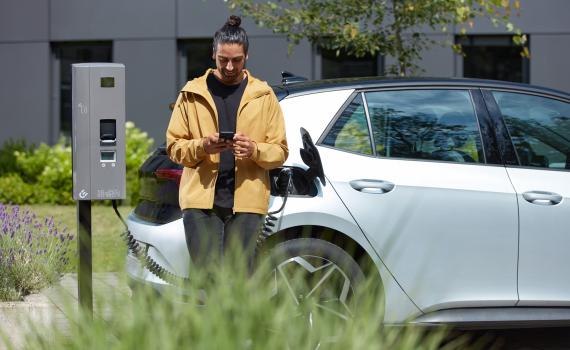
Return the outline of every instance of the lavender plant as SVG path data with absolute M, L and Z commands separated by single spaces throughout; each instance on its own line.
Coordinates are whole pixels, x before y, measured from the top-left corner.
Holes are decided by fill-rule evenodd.
M 61 227 L 61 223 L 56 223 L 52 217 L 39 218 L 29 208 L 22 208 L 16 205 L 12 206 L 0 203 L 0 300 L 7 301 L 21 300 L 25 296 L 44 287 L 56 281 L 69 261 L 70 245 L 75 236 L 65 227 Z

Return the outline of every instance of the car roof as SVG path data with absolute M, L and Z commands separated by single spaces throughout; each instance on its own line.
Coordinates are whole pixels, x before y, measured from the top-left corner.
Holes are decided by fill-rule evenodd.
M 515 90 L 549 95 L 570 101 L 570 94 L 557 90 L 528 84 L 503 81 L 481 79 L 461 78 L 442 78 L 420 77 L 406 77 L 402 78 L 394 77 L 360 77 L 358 78 L 345 78 L 297 82 L 284 85 L 273 86 L 274 90 L 280 99 L 286 96 L 306 94 L 328 91 L 351 89 L 364 89 L 410 87 L 439 87 L 437 86 L 448 87 L 490 88 L 495 89 Z

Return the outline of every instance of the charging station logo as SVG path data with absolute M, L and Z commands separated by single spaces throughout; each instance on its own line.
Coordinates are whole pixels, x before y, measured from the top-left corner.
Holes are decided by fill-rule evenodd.
M 80 102 L 81 103 L 78 103 L 79 112 L 82 114 L 87 114 L 88 112 L 87 106 Z
M 88 192 L 84 189 L 82 189 L 79 194 L 79 198 L 81 199 L 85 199 L 88 195 Z

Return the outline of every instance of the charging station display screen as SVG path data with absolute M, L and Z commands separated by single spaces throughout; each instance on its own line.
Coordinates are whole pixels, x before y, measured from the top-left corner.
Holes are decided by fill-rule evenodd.
M 100 82 L 100 86 L 103 88 L 111 88 L 115 87 L 115 81 L 114 77 L 101 77 Z
M 115 162 L 116 158 L 115 157 L 116 152 L 114 151 L 101 151 L 101 155 L 100 160 L 103 162 Z

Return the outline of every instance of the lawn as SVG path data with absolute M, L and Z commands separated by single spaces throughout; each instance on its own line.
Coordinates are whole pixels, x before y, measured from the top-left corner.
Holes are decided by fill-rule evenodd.
M 124 269 L 126 250 L 126 245 L 121 236 L 125 229 L 123 225 L 116 215 L 113 209 L 110 205 L 92 205 L 92 236 L 93 272 L 99 272 L 122 271 Z M 40 217 L 49 216 L 53 216 L 55 221 L 67 227 L 75 236 L 74 250 L 77 246 L 77 213 L 76 206 L 46 205 L 26 205 Z M 68 272 L 75 272 L 77 264 L 78 255 L 75 253 L 68 268 Z M 132 207 L 119 207 L 119 211 L 124 219 L 132 211 Z

